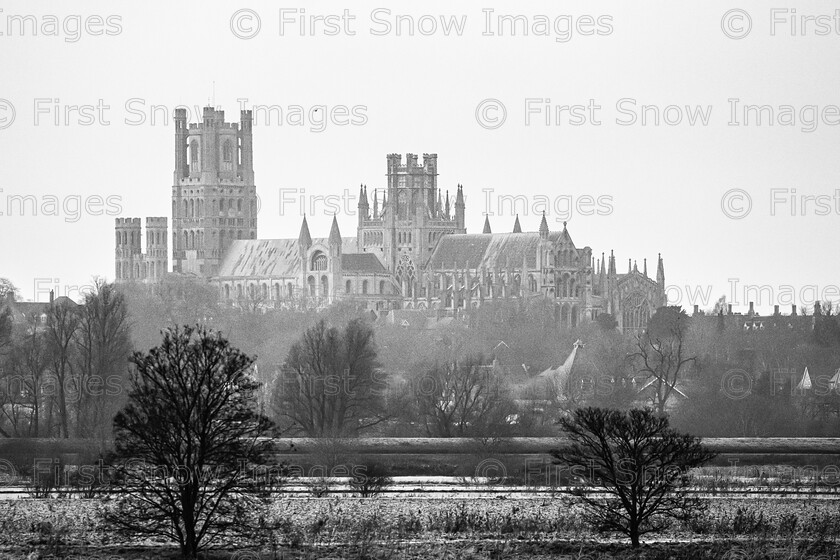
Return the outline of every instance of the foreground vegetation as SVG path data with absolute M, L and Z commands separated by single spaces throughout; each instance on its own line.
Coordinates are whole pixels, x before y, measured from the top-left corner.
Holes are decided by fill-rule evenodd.
M 595 558 L 836 558 L 840 551 L 840 502 L 823 500 L 747 499 L 709 499 L 706 511 L 693 520 L 673 523 L 668 537 L 650 537 L 637 553 L 630 551 L 618 535 L 592 531 L 581 510 L 564 498 L 533 497 L 498 499 L 468 499 L 312 497 L 276 500 L 266 511 L 261 523 L 247 539 L 231 539 L 206 553 L 208 558 L 424 558 L 538 558 L 542 557 Z M 5 558 L 139 558 L 176 557 L 179 551 L 170 545 L 156 540 L 119 540 L 104 527 L 101 520 L 114 505 L 110 500 L 24 500 L 0 502 L 0 554 Z

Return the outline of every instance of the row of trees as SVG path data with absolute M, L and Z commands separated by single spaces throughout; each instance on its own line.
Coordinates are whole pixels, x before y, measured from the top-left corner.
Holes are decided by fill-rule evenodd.
M 773 327 L 770 319 L 762 330 L 744 330 L 734 316 L 690 317 L 675 307 L 661 309 L 653 316 L 646 331 L 637 336 L 622 336 L 609 314 L 573 329 L 563 329 L 556 320 L 554 306 L 546 300 L 488 302 L 471 315 L 469 325 L 455 323 L 430 330 L 416 330 L 386 323 L 348 301 L 322 312 L 282 310 L 260 313 L 220 306 L 215 286 L 172 275 L 156 286 L 100 284 L 78 308 L 59 303 L 42 329 L 12 329 L 9 317 L 0 321 L 0 356 L 3 378 L 1 435 L 67 437 L 100 433 L 113 410 L 104 403 L 119 400 L 118 393 L 132 339 L 135 349 L 152 347 L 165 325 L 201 323 L 220 331 L 247 354 L 259 356 L 253 373 L 262 384 L 259 401 L 274 417 L 285 430 L 319 436 L 363 433 L 394 436 L 539 435 L 551 433 L 558 413 L 564 408 L 585 405 L 624 409 L 645 404 L 660 412 L 670 410 L 675 424 L 708 436 L 821 435 L 840 426 L 838 395 L 808 396 L 791 395 L 790 378 L 782 389 L 770 381 L 788 371 L 793 379 L 808 365 L 813 376 L 832 374 L 840 364 L 840 317 L 830 305 L 817 306 L 813 316 L 792 318 L 790 326 Z M 576 339 L 584 340 L 560 403 L 544 383 L 535 382 L 536 373 L 565 361 Z M 726 389 L 733 371 L 747 372 L 748 393 L 734 395 Z M 13 287 L 0 287 L 6 298 L 15 296 Z
M 444 437 L 469 436 L 549 435 L 557 419 L 567 410 L 584 405 L 624 410 L 647 405 L 660 414 L 669 412 L 676 427 L 707 436 L 827 435 L 840 426 L 840 391 L 797 393 L 794 389 L 806 364 L 818 382 L 840 366 L 840 348 L 822 345 L 813 337 L 817 327 L 808 321 L 759 330 L 743 330 L 736 320 L 733 328 L 723 328 L 718 320 L 693 318 L 677 307 L 663 307 L 654 314 L 645 331 L 634 336 L 621 335 L 608 316 L 560 337 L 566 354 L 572 350 L 572 335 L 587 340 L 559 397 L 551 386 L 535 376 L 540 364 L 526 361 L 517 366 L 519 348 L 497 342 L 495 348 L 478 337 L 482 327 L 410 331 L 394 327 L 380 327 L 361 318 L 344 329 L 323 324 L 310 328 L 293 348 L 274 382 L 273 407 L 286 412 L 276 418 L 286 429 L 314 437 L 359 434 Z M 814 322 L 838 320 L 824 308 Z M 365 356 L 362 366 L 348 366 L 355 352 Z M 566 356 L 558 352 L 552 363 L 561 363 Z M 350 339 L 365 347 L 350 350 Z
M 678 309 L 664 309 L 657 315 L 649 332 L 635 340 L 635 353 L 621 355 L 614 350 L 622 338 L 616 331 L 602 334 L 596 347 L 605 350 L 596 354 L 602 360 L 617 359 L 622 364 L 601 363 L 602 373 L 591 360 L 578 366 L 578 373 L 562 389 L 565 394 L 558 395 L 554 386 L 524 369 L 516 373 L 479 353 L 469 353 L 464 345 L 463 331 L 438 332 L 436 340 L 425 340 L 422 333 L 418 343 L 428 345 L 417 360 L 395 371 L 383 369 L 378 357 L 373 324 L 362 318 L 353 319 L 345 326 L 331 326 L 324 320 L 307 330 L 299 341 L 293 345 L 274 383 L 272 406 L 277 423 L 289 432 L 315 437 L 336 437 L 356 435 L 363 431 L 385 435 L 447 437 L 533 435 L 552 433 L 555 420 L 566 409 L 597 400 L 603 405 L 627 406 L 638 397 L 631 385 L 615 384 L 615 378 L 627 368 L 651 381 L 650 402 L 662 414 L 682 371 L 694 361 L 686 352 L 683 331 L 687 317 Z M 580 375 L 594 375 L 604 385 L 602 394 L 581 394 Z M 413 355 L 409 340 L 403 345 L 392 339 L 388 342 L 402 347 L 406 357 Z
M 63 297 L 45 308 L 45 315 L 16 320 L 13 289 L 6 292 L 0 306 L 0 434 L 6 437 L 89 437 L 105 439 L 110 437 L 112 418 L 124 401 L 124 384 L 127 373 L 127 360 L 130 350 L 130 324 L 123 296 L 110 284 L 97 282 L 80 306 Z

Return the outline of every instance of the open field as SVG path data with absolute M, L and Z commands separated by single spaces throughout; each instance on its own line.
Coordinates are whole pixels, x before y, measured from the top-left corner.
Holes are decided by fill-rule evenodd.
M 593 532 L 567 496 L 512 496 L 480 499 L 384 497 L 365 498 L 339 497 L 277 499 L 269 508 L 268 517 L 275 525 L 274 530 L 254 530 L 248 538 L 219 543 L 220 549 L 210 557 L 244 560 L 254 558 L 519 558 L 633 558 L 620 536 Z M 840 558 L 840 501 L 812 499 L 709 497 L 707 511 L 691 521 L 673 524 L 666 535 L 649 535 L 637 558 Z M 3 558 L 163 558 L 175 551 L 163 542 L 119 539 L 102 524 L 101 516 L 110 505 L 109 500 L 23 500 L 0 502 L 0 552 Z
M 357 558 L 395 559 L 446 558 L 469 560 L 512 558 L 621 558 L 840 559 L 840 472 L 837 468 L 840 439 L 705 440 L 705 444 L 722 453 L 713 464 L 693 471 L 691 486 L 709 505 L 705 512 L 690 521 L 675 523 L 664 534 L 646 535 L 642 549 L 632 552 L 621 535 L 596 533 L 584 519 L 570 494 L 576 484 L 549 462 L 548 451 L 564 445 L 561 439 L 519 438 L 487 441 L 416 439 L 279 440 L 277 460 L 298 469 L 275 493 L 261 526 L 249 527 L 245 537 L 230 537 L 207 556 L 221 560 Z M 4 500 L 0 500 L 0 559 L 68 558 L 106 560 L 178 557 L 172 544 L 118 535 L 103 523 L 103 514 L 114 503 L 105 490 L 86 500 L 84 490 L 71 486 L 52 488 L 51 498 L 33 499 L 37 492 L 27 486 L 27 468 L 36 459 L 58 459 L 65 470 L 92 463 L 109 445 L 87 440 L 0 441 L 0 456 L 13 471 L 4 473 Z M 376 497 L 359 498 L 343 482 L 324 478 L 333 469 L 373 462 L 384 465 L 397 480 Z M 307 478 L 315 467 L 319 475 Z

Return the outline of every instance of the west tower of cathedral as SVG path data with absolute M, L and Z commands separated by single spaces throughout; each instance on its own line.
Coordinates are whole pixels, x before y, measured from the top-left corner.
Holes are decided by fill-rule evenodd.
M 239 123 L 225 123 L 224 112 L 210 107 L 204 107 L 202 122 L 187 124 L 186 109 L 175 109 L 175 165 L 172 190 L 172 229 L 173 272 L 190 273 L 208 277 L 215 276 L 226 251 L 234 240 L 257 238 L 257 213 L 258 207 L 253 165 L 252 111 L 241 111 Z

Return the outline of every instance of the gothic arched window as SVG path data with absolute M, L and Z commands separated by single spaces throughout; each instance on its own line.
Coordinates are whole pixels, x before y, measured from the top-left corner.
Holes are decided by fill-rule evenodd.
M 328 265 L 327 256 L 322 252 L 319 251 L 312 255 L 311 270 L 318 271 L 322 271 L 327 270 L 327 263 Z
M 645 329 L 650 315 L 650 306 L 646 297 L 641 293 L 630 293 L 621 303 L 622 325 L 622 329 L 624 333 L 632 333 L 636 331 L 641 331 Z
M 189 150 L 190 172 L 197 172 L 199 165 L 199 154 L 198 143 L 195 139 L 189 143 Z
M 233 166 L 233 148 L 231 140 L 226 140 L 223 145 L 222 154 L 223 165 L 222 167 L 223 171 L 231 171 Z
M 398 219 L 406 219 L 408 216 L 408 198 L 406 190 L 400 190 L 398 196 Z

